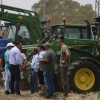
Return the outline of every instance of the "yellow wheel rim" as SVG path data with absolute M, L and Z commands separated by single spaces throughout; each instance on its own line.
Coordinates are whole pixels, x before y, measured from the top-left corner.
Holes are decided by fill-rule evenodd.
M 78 70 L 75 75 L 74 80 L 77 87 L 82 90 L 88 90 L 89 89 L 94 85 L 95 81 L 95 77 L 92 71 L 86 68 L 81 68 L 83 69 Z
M 57 80 L 60 87 L 63 88 L 62 80 L 61 75 L 58 75 Z

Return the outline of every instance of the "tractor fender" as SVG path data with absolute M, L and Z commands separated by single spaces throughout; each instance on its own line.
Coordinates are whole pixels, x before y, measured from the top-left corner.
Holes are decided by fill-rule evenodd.
M 78 59 L 83 60 L 89 60 L 93 62 L 95 64 L 96 64 L 99 69 L 100 69 L 99 65 L 100 67 L 100 63 L 94 58 L 88 57 L 81 57 Z

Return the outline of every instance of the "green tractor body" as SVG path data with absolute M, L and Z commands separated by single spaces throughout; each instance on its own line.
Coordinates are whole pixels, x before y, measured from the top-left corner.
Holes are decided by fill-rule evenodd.
M 75 24 L 55 25 L 51 26 L 52 34 L 54 34 L 56 38 L 53 38 L 50 42 L 53 50 L 56 52 L 57 56 L 57 61 L 55 69 L 56 73 L 55 84 L 56 82 L 55 88 L 58 90 L 62 90 L 60 89 L 64 87 L 63 86 L 61 80 L 60 71 L 61 67 L 59 66 L 60 56 L 61 53 L 60 50 L 61 49 L 57 40 L 58 37 L 60 36 L 64 36 L 65 40 L 65 43 L 69 48 L 71 52 L 70 60 L 70 64 L 68 67 L 68 76 L 69 90 L 71 90 L 75 92 L 82 93 L 90 92 L 91 91 L 95 91 L 99 89 L 100 80 L 99 82 L 100 72 L 99 73 L 100 68 L 100 48 L 98 40 L 99 32 L 98 33 L 99 28 L 99 24 L 98 27 L 95 23 L 91 25 L 89 24 Z

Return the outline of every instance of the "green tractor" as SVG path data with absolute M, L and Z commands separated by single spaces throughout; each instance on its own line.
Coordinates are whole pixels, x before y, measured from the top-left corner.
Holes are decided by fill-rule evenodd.
M 84 21 L 88 23 L 86 24 L 66 24 L 66 23 L 59 25 L 55 25 L 51 26 L 52 39 L 51 39 L 47 42 L 50 42 L 53 50 L 56 52 L 57 56 L 57 63 L 55 69 L 56 72 L 55 77 L 55 87 L 59 92 L 59 90 L 61 91 L 63 87 L 62 84 L 60 73 L 60 69 L 61 67 L 59 65 L 60 51 L 60 47 L 57 41 L 58 37 L 60 36 L 64 36 L 65 38 L 65 44 L 68 45 L 69 48 L 71 52 L 70 61 L 70 65 L 68 69 L 68 76 L 69 90 L 80 93 L 84 93 L 92 91 L 96 91 L 99 89 L 100 79 L 99 80 L 100 74 L 100 48 L 99 44 L 100 40 L 100 17 L 97 18 L 95 18 L 96 23 L 91 24 L 87 21 Z
M 26 55 L 27 53 L 27 59 L 29 62 L 32 56 L 31 54 L 31 50 L 39 45 L 46 42 L 50 42 L 51 44 L 52 49 L 54 50 L 57 56 L 57 60 L 55 68 L 55 77 L 54 81 L 55 87 L 55 91 L 62 91 L 62 87 L 63 88 L 61 79 L 59 62 L 60 54 L 60 47 L 58 41 L 58 37 L 62 35 L 63 36 L 65 37 L 65 44 L 68 45 L 71 51 L 70 64 L 68 72 L 68 77 L 69 89 L 75 92 L 83 93 L 93 91 L 95 91 L 99 89 L 100 80 L 99 82 L 100 73 L 99 70 L 100 62 L 99 64 L 100 58 L 100 48 L 99 44 L 100 38 L 99 40 L 100 34 L 100 18 L 95 18 L 96 22 L 93 24 L 89 24 L 88 20 L 87 22 L 86 20 L 87 24 L 66 24 L 66 23 L 58 25 L 54 25 L 50 27 L 50 29 L 47 28 L 48 31 L 49 29 L 47 36 L 45 36 L 44 31 L 44 29 L 41 23 L 40 22 L 38 14 L 35 12 L 22 9 L 3 5 L 0 6 L 1 10 L 0 15 L 0 19 L 3 20 L 8 21 L 13 23 L 7 28 L 6 33 L 4 37 L 5 38 L 11 41 L 16 41 L 20 40 L 23 44 L 23 50 Z M 27 67 L 25 71 L 25 81 L 26 85 L 24 86 L 29 86 L 26 84 L 29 84 L 28 80 L 29 76 L 29 67 Z M 20 12 L 17 14 L 11 13 L 4 10 L 11 10 L 16 12 Z

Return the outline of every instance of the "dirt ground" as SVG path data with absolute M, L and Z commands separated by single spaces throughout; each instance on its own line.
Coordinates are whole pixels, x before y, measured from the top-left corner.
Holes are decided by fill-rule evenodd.
M 100 100 L 100 92 L 92 93 L 94 92 L 88 93 L 85 95 L 81 94 L 69 93 L 69 96 L 67 98 L 63 98 L 62 93 L 57 92 L 59 93 L 55 93 L 55 97 L 54 97 L 51 99 L 44 99 L 44 97 L 39 96 L 39 94 L 38 93 L 32 94 L 31 95 L 29 90 L 27 91 L 22 91 L 22 95 L 20 96 L 14 94 L 6 95 L 4 93 L 4 89 L 1 85 L 0 88 L 0 100 Z

